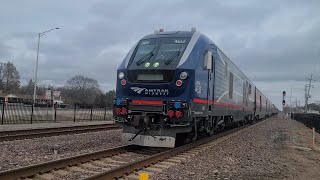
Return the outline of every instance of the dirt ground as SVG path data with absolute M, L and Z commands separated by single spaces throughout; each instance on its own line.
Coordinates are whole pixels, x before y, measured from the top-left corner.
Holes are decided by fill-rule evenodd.
M 254 126 L 243 132 L 234 135 L 209 149 L 199 153 L 199 156 L 189 159 L 182 163 L 171 167 L 151 176 L 151 179 L 242 179 L 292 179 L 296 180 L 313 179 L 320 179 L 320 135 L 316 132 L 316 147 L 312 146 L 312 130 L 297 121 L 286 118 L 282 120 L 282 116 L 270 118 Z
M 283 157 L 287 160 L 288 166 L 291 170 L 292 174 L 288 179 L 298 179 L 296 180 L 305 179 L 320 179 L 320 134 L 316 133 L 315 147 L 313 147 L 312 138 L 312 130 L 299 123 L 295 121 L 295 126 L 293 126 L 289 129 L 285 129 L 284 132 L 287 137 L 285 141 L 287 151 L 284 152 Z M 292 121 L 294 120 L 289 120 Z

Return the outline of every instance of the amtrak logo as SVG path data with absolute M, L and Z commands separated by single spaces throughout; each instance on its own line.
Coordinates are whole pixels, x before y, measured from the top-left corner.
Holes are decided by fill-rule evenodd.
M 141 94 L 144 90 L 144 94 L 147 95 L 157 95 L 155 96 L 159 95 L 157 96 L 165 95 L 169 95 L 169 90 L 167 89 L 151 89 L 136 87 L 131 87 L 132 90 L 138 94 Z
M 135 92 L 139 94 L 141 94 L 142 91 L 146 89 L 146 88 L 132 87 L 130 88 Z

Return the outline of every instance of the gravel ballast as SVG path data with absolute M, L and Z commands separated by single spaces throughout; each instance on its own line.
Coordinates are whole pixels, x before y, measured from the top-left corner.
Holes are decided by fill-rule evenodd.
M 203 151 L 197 156 L 189 159 L 177 165 L 164 170 L 160 173 L 152 175 L 152 179 L 243 179 L 318 179 L 320 176 L 320 150 L 311 150 L 311 130 L 300 123 L 289 119 L 283 119 L 279 117 L 272 117 L 244 131 L 222 141 L 209 149 Z M 319 133 L 316 138 L 320 139 Z
M 110 131 L 89 132 L 91 133 L 76 134 L 59 136 L 30 139 L 20 140 L 5 142 L 0 142 L 0 171 L 2 171 L 21 167 L 22 166 L 37 164 L 48 161 L 55 160 L 68 157 L 100 150 L 107 149 L 123 145 L 121 141 L 121 136 L 122 130 L 108 130 Z

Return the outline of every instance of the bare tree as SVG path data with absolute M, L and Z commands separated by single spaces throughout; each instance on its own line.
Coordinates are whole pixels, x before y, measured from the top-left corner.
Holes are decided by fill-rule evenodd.
M 15 92 L 19 90 L 20 84 L 20 77 L 19 73 L 14 65 L 14 64 L 9 61 L 10 62 L 4 63 L 0 63 L 0 80 L 1 80 L 0 84 L 0 88 L 6 91 L 7 92 Z
M 27 85 L 21 87 L 21 93 L 29 95 L 32 95 L 33 94 L 34 82 L 33 83 L 32 79 L 30 79 Z
M 93 104 L 95 101 L 97 96 L 99 96 L 102 92 L 99 85 L 98 81 L 94 79 L 82 76 L 83 75 L 78 75 L 68 80 L 65 85 L 67 96 L 75 101 L 75 103 L 88 104 Z
M 115 98 L 116 94 L 115 90 L 111 90 L 107 92 L 106 91 L 105 98 L 105 102 L 106 106 L 111 107 L 112 107 L 114 98 Z
M 6 63 L 0 62 L 0 90 L 3 90 L 4 89 L 3 78 L 4 66 L 5 68 L 4 64 Z

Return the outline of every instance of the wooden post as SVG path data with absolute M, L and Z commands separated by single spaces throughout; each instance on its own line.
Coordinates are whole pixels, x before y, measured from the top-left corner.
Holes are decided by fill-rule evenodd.
M 312 139 L 313 149 L 315 149 L 315 127 L 313 127 L 312 130 Z
M 106 120 L 106 111 L 107 109 L 105 105 L 104 110 L 104 116 L 103 120 Z
M 92 105 L 90 112 L 90 121 L 92 121 L 93 111 L 93 107 Z
M 74 122 L 76 122 L 76 103 L 74 106 Z
M 1 123 L 3 126 L 4 122 L 4 118 L 5 112 L 4 114 L 5 108 L 5 102 L 3 99 L 2 104 L 3 102 L 2 111 L 2 118 Z
M 35 103 L 33 101 L 31 109 L 31 117 L 30 122 L 32 125 L 33 121 L 34 107 L 34 105 Z

